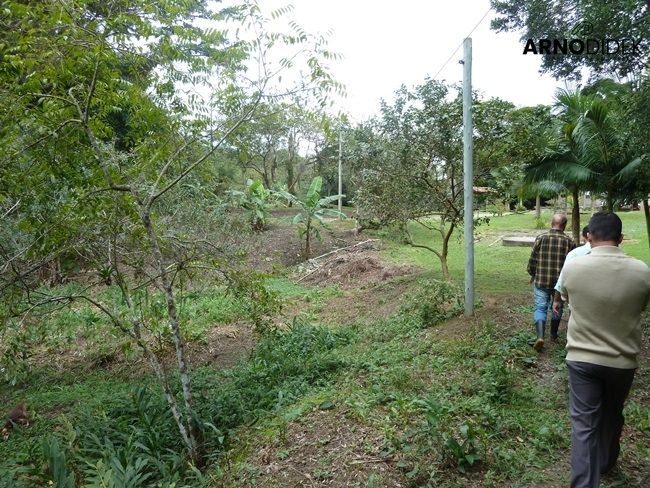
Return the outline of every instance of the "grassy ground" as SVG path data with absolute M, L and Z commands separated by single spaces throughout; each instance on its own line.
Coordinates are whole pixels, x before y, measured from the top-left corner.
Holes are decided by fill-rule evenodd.
M 475 243 L 475 272 L 476 288 L 479 293 L 511 292 L 529 288 L 526 267 L 531 248 L 521 247 L 510 247 L 504 248 L 501 244 L 501 237 L 508 235 L 526 235 L 545 231 L 536 228 L 533 211 L 525 213 L 491 217 L 488 224 L 483 224 L 476 229 L 478 239 Z M 623 222 L 623 231 L 626 237 L 621 248 L 628 254 L 644 261 L 650 264 L 650 253 L 646 233 L 644 216 L 642 212 L 624 212 L 619 214 Z M 392 261 L 412 263 L 431 271 L 433 277 L 441 279 L 439 259 L 428 250 L 407 247 L 395 241 L 389 240 L 387 255 Z M 450 273 L 455 281 L 461 282 L 464 278 L 464 250 L 461 237 L 454 235 L 451 240 L 448 261 Z M 411 224 L 410 229 L 416 243 L 428 244 L 440 249 L 440 238 L 418 224 Z M 545 210 L 541 219 L 550 223 L 552 213 Z M 581 218 L 584 225 L 588 224 L 589 214 L 582 214 Z
M 255 429 L 241 431 L 229 455 L 224 484 L 228 486 L 430 486 L 453 487 L 478 486 L 567 486 L 570 426 L 567 411 L 567 376 L 564 364 L 564 341 L 551 345 L 539 356 L 527 347 L 532 311 L 526 266 L 530 248 L 502 248 L 500 238 L 503 234 L 536 232 L 533 214 L 495 217 L 478 231 L 481 239 L 476 243 L 476 282 L 483 304 L 473 320 L 458 318 L 432 326 L 422 322 L 422 308 L 413 316 L 397 307 L 395 316 L 358 329 L 357 341 L 332 353 L 346 362 L 346 374 L 323 389 L 315 391 Z M 648 447 L 649 383 L 647 379 L 648 357 L 647 350 L 626 410 L 627 422 L 619 471 L 603 481 L 603 486 L 642 486 L 648 474 L 650 451 Z M 395 264 L 415 264 L 423 270 L 412 282 L 410 289 L 418 289 L 417 279 L 440 278 L 438 259 L 428 251 L 403 246 L 385 231 L 375 234 L 383 238 L 386 258 Z M 625 252 L 650 262 L 642 214 L 622 214 L 626 235 Z M 456 281 L 463 279 L 463 256 L 461 241 L 453 240 L 449 258 L 450 272 Z M 412 227 L 416 240 L 429 238 L 422 228 Z M 349 324 L 356 324 L 361 317 L 351 314 Z M 644 341 L 650 331 L 646 320 Z M 334 407 L 322 410 L 323 402 Z
M 186 465 L 163 403 L 142 359 L 117 338 L 104 332 L 102 321 L 86 308 L 43 325 L 41 336 L 32 339 L 44 345 L 26 381 L 0 387 L 0 405 L 27 401 L 33 426 L 15 431 L 7 442 L 0 442 L 0 486 L 36 486 L 49 480 L 66 487 L 60 472 L 70 472 L 89 486 L 122 472 L 116 486 L 248 486 L 424 486 L 456 487 L 523 486 L 558 487 L 567 485 L 569 434 L 563 340 L 537 355 L 525 343 L 531 331 L 530 291 L 525 270 L 530 249 L 501 247 L 501 234 L 536 231 L 533 214 L 499 216 L 477 230 L 476 281 L 481 303 L 475 318 L 447 318 L 457 312 L 459 291 L 431 280 L 440 277 L 438 259 L 427 251 L 405 247 L 384 231 L 382 249 L 373 255 L 407 271 L 374 283 L 362 281 L 316 286 L 298 282 L 289 270 L 278 267 L 268 285 L 286 305 L 280 321 L 293 324 L 259 342 L 240 325 L 242 304 L 214 289 L 188 296 L 181 311 L 189 321 L 188 330 L 199 414 L 209 422 L 210 467 L 201 474 Z M 602 486 L 642 486 L 650 471 L 650 380 L 647 344 L 650 324 L 645 320 L 643 361 L 628 403 L 620 467 Z M 650 263 L 643 217 L 639 212 L 621 214 L 627 237 L 623 250 Z M 463 282 L 463 244 L 454 236 L 448 259 L 454 281 Z M 279 220 L 274 231 L 276 247 L 284 227 L 288 239 L 294 239 L 294 229 Z M 414 226 L 415 238 L 426 242 L 428 235 Z

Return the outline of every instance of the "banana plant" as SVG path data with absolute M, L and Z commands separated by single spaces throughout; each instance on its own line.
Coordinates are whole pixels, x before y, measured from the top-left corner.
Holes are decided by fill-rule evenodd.
M 261 180 L 256 180 L 248 179 L 246 185 L 246 191 L 233 190 L 229 191 L 230 195 L 237 199 L 239 205 L 245 209 L 253 230 L 257 231 L 261 231 L 266 224 L 269 215 L 268 208 L 273 192 L 265 188 Z
M 344 197 L 344 195 L 337 195 L 321 197 L 322 181 L 322 177 L 316 175 L 311 182 L 304 201 L 294 195 L 284 190 L 278 191 L 277 194 L 284 198 L 298 209 L 299 213 L 293 218 L 293 224 L 298 226 L 298 231 L 300 238 L 304 240 L 303 256 L 305 260 L 309 259 L 311 255 L 311 241 L 312 237 L 320 238 L 319 226 L 326 227 L 324 217 L 328 216 L 333 217 L 346 218 L 345 214 L 336 210 L 328 208 L 330 204 L 339 199 Z

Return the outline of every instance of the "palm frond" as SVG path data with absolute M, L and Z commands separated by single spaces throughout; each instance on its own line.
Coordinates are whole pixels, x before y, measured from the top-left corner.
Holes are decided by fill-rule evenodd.
M 616 180 L 621 181 L 628 181 L 634 178 L 640 168 L 646 168 L 650 167 L 650 158 L 646 153 L 625 165 L 615 176 Z
M 339 199 L 339 197 L 344 198 L 345 195 L 333 195 L 326 197 L 322 198 L 318 201 L 316 206 L 319 207 L 325 207 L 330 204 Z

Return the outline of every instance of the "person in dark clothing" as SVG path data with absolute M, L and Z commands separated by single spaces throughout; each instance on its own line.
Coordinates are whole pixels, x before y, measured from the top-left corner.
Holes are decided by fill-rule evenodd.
M 571 238 L 564 234 L 567 222 L 566 214 L 556 213 L 552 218 L 550 231 L 537 237 L 534 243 L 527 269 L 530 279 L 530 283 L 534 283 L 534 311 L 533 318 L 536 330 L 536 339 L 529 342 L 537 352 L 543 348 L 547 312 L 553 301 L 554 289 L 567 254 L 575 248 L 576 244 Z M 558 312 L 552 310 L 551 321 L 551 329 L 557 331 L 562 315 L 561 307 Z

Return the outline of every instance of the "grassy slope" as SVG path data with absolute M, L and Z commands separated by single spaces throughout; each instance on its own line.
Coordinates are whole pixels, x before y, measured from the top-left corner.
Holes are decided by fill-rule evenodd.
M 226 485 L 300 486 L 305 483 L 341 486 L 392 486 L 398 483 L 411 486 L 566 486 L 568 482 L 568 455 L 570 428 L 566 403 L 568 393 L 563 344 L 552 345 L 539 357 L 525 344 L 530 331 L 529 284 L 525 269 L 529 248 L 503 248 L 498 240 L 501 235 L 522 230 L 535 231 L 532 214 L 493 217 L 489 226 L 480 227 L 481 240 L 475 245 L 477 290 L 487 299 L 474 320 L 455 319 L 434 329 L 423 329 L 416 319 L 404 317 L 389 319 L 360 330 L 359 340 L 335 353 L 348 363 L 348 374 L 328 388 L 315 392 L 254 430 L 243 432 L 229 459 L 236 461 L 227 472 Z M 647 352 L 627 408 L 628 425 L 623 443 L 622 469 L 605 481 L 602 486 L 635 486 L 646 473 L 650 452 L 647 441 L 650 414 Z M 440 277 L 437 258 L 426 250 L 408 248 L 388 239 L 385 253 L 392 262 L 417 264 L 425 269 L 423 276 Z M 627 241 L 625 251 L 650 263 L 642 214 L 622 214 Z M 462 244 L 453 239 L 449 259 L 451 274 L 457 282 L 463 278 Z M 335 412 L 322 412 L 317 405 L 326 398 L 336 405 Z M 469 467 L 463 456 L 477 454 L 481 459 L 476 468 Z M 428 235 L 414 225 L 415 239 L 426 239 Z M 374 461 L 386 459 L 386 464 L 374 465 Z M 332 430 L 331 424 L 346 426 Z
M 280 369 L 284 379 L 274 391 L 279 397 L 274 413 L 259 420 L 254 426 L 239 430 L 221 467 L 210 471 L 203 483 L 212 486 L 257 485 L 260 481 L 277 486 L 316 484 L 375 486 L 393 486 L 398 483 L 414 486 L 566 486 L 569 423 L 566 414 L 566 381 L 562 347 L 552 347 L 538 359 L 525 344 L 530 312 L 525 264 L 530 250 L 523 248 L 503 248 L 495 239 L 513 230 L 534 228 L 532 215 L 513 215 L 493 218 L 488 226 L 477 229 L 483 238 L 476 244 L 476 287 L 486 302 L 473 321 L 456 319 L 436 327 L 423 328 L 417 316 L 403 315 L 376 322 L 372 327 L 354 327 L 354 306 L 351 310 L 349 324 L 342 326 L 356 340 L 320 354 L 314 370 L 336 363 L 335 375 L 291 387 L 291 369 Z M 65 431 L 67 418 L 74 418 L 81 409 L 94 408 L 104 412 L 117 396 L 127 397 L 134 387 L 150 381 L 146 375 L 134 378 L 125 371 L 101 368 L 101 362 L 95 369 L 84 367 L 68 370 L 46 367 L 26 385 L 18 388 L 0 387 L 0 398 L 4 405 L 26 400 L 33 414 L 34 426 L 0 444 L 0 460 L 17 456 L 25 463 L 36 462 L 40 439 L 52 431 Z M 628 427 L 624 441 L 623 469 L 609 483 L 613 486 L 633 486 L 650 456 L 647 437 L 650 424 L 650 383 L 647 362 L 638 376 L 628 409 Z M 309 319 L 317 322 L 328 301 L 341 296 L 339 289 L 328 289 L 325 293 L 277 278 L 271 286 L 287 300 L 301 299 L 299 305 Z M 225 302 L 215 294 L 194 297 L 187 310 L 194 319 L 191 336 L 197 338 L 215 321 L 221 321 Z M 437 258 L 427 251 L 408 248 L 386 239 L 386 257 L 392 261 L 417 264 L 425 269 L 422 276 L 439 277 Z M 625 251 L 650 263 L 642 214 L 622 214 L 625 233 L 634 240 L 625 245 Z M 463 272 L 462 246 L 454 237 L 450 254 L 450 268 L 455 281 L 461 281 Z M 459 472 L 475 454 L 481 458 L 466 474 Z M 216 368 L 200 369 L 201 378 L 218 376 Z M 232 316 L 236 320 L 236 306 L 227 304 Z M 490 296 L 507 295 L 506 300 L 492 300 Z M 411 289 L 416 287 L 416 277 L 409 277 Z M 239 378 L 257 378 L 248 371 Z M 415 229 L 417 237 L 426 240 L 426 235 Z M 88 327 L 96 326 L 91 316 Z

